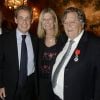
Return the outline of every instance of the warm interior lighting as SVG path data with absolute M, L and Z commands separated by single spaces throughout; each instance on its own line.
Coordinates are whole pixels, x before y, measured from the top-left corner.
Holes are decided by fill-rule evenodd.
M 8 7 L 10 9 L 14 9 L 19 6 L 22 5 L 26 5 L 27 4 L 27 0 L 5 0 L 5 4 L 7 8 Z
M 34 21 L 36 18 L 37 20 L 39 16 L 39 12 L 38 8 L 33 7 L 33 15 Z

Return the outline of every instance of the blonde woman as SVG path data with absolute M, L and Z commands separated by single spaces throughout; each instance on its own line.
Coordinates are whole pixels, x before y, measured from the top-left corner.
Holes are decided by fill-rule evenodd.
M 57 55 L 62 49 L 65 43 L 66 39 L 62 39 L 63 37 L 60 33 L 59 35 L 58 25 L 58 21 L 57 17 L 55 13 L 51 8 L 46 8 L 48 9 L 43 9 L 40 15 L 38 26 L 37 34 L 39 38 L 39 57 L 38 61 L 39 75 L 39 100 L 52 100 L 54 99 L 54 95 L 52 90 L 51 79 L 51 74 L 53 65 L 55 61 Z

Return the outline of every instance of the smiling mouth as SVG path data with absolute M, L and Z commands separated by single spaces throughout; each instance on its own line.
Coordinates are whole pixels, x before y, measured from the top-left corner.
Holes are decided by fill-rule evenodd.
M 23 25 L 23 28 L 27 28 L 27 26 L 25 25 Z
M 44 25 L 47 26 L 51 26 L 48 24 Z

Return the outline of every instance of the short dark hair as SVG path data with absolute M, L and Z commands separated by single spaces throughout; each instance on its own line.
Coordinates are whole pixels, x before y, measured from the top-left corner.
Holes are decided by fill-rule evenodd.
M 24 10 L 29 11 L 31 18 L 33 17 L 33 11 L 31 7 L 26 5 L 22 5 L 18 7 L 15 9 L 15 17 L 17 17 L 18 13 L 20 10 Z
M 70 7 L 66 9 L 65 10 L 62 17 L 62 23 L 63 23 L 68 13 L 72 12 L 76 12 L 78 16 L 78 19 L 85 24 L 86 22 L 86 18 L 85 14 L 81 9 L 73 7 Z

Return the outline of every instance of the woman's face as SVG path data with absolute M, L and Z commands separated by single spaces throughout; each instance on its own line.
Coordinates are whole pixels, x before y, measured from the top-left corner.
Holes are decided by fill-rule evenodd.
M 46 32 L 54 29 L 54 19 L 51 13 L 47 12 L 49 13 L 46 13 L 44 14 L 42 23 L 43 27 Z

